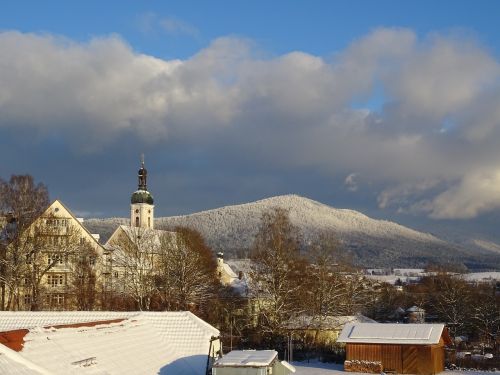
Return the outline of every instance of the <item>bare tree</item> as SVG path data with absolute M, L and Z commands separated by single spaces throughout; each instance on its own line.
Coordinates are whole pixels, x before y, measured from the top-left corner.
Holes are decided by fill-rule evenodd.
M 97 300 L 97 281 L 99 276 L 96 264 L 98 257 L 96 250 L 86 242 L 83 242 L 80 250 L 70 256 L 69 263 L 71 270 L 71 275 L 72 279 L 70 284 L 70 292 L 74 297 L 75 306 L 77 310 L 90 311 L 95 308 Z
M 471 299 L 472 295 L 470 286 L 465 280 L 445 274 L 441 274 L 431 279 L 432 283 L 429 287 L 428 294 L 430 300 L 430 304 L 442 321 L 448 324 L 452 337 L 465 331 L 469 322 L 470 315 Z
M 160 239 L 157 231 L 148 228 L 132 227 L 128 227 L 122 226 L 122 231 L 118 237 L 112 242 L 114 271 L 118 273 L 119 277 L 115 278 L 113 285 L 113 292 L 131 297 L 135 302 L 138 309 L 143 310 L 149 310 L 151 307 L 151 303 L 156 291 L 156 279 L 158 272 L 158 265 L 160 246 Z
M 187 310 L 198 309 L 199 313 L 204 313 L 205 306 L 209 298 L 212 298 L 217 283 L 216 274 L 216 264 L 212 250 L 206 244 L 200 233 L 191 229 L 178 227 L 174 232 L 165 232 L 161 239 L 160 264 L 160 272 L 158 281 L 165 307 L 172 310 Z
M 12 307 L 14 297 L 19 295 L 19 290 L 24 280 L 21 271 L 23 267 L 25 259 L 23 257 L 25 253 L 22 250 L 24 243 L 19 237 L 48 206 L 49 200 L 47 188 L 41 183 L 35 185 L 33 177 L 29 175 L 12 175 L 8 182 L 0 179 L 0 213 L 8 213 L 8 222 L 0 237 L 0 308 L 4 310 Z
M 20 233 L 29 225 L 45 210 L 49 203 L 48 191 L 45 185 L 41 183 L 35 184 L 32 176 L 28 175 L 12 175 L 9 181 L 7 182 L 0 179 L 0 212 L 10 212 L 16 219 Z
M 346 315 L 348 302 L 353 296 L 350 276 L 344 272 L 352 268 L 345 260 L 341 253 L 340 244 L 336 237 L 333 233 L 326 233 L 321 235 L 309 245 L 309 252 L 313 263 L 308 267 L 308 275 L 307 279 L 309 285 L 306 289 L 306 295 L 304 299 L 309 307 L 309 313 L 316 316 L 323 317 L 334 315 Z
M 480 340 L 485 344 L 493 346 L 496 353 L 498 349 L 498 337 L 500 330 L 500 297 L 495 293 L 495 289 L 489 285 L 485 286 L 477 287 L 473 297 L 473 301 L 471 305 L 471 321 L 472 325 L 477 332 Z
M 70 268 L 73 267 L 73 271 L 78 271 L 78 264 L 72 264 L 73 260 L 88 255 L 90 251 L 94 251 L 91 247 L 82 243 L 80 232 L 69 218 L 55 217 L 51 212 L 45 212 L 23 231 L 19 233 L 14 238 L 7 246 L 5 256 L 2 261 L 3 271 L 2 281 L 6 287 L 6 296 L 4 308 L 8 310 L 16 310 L 27 306 L 34 311 L 43 308 L 52 307 L 52 297 L 56 298 L 55 304 L 57 308 L 66 308 L 71 295 L 70 285 L 73 275 Z M 21 296 L 25 299 L 20 301 Z
M 259 320 L 259 328 L 263 331 L 275 335 L 283 334 L 284 325 L 292 315 L 301 311 L 297 298 L 301 294 L 300 289 L 304 283 L 305 264 L 302 260 L 300 254 L 300 236 L 299 231 L 289 220 L 288 211 L 277 208 L 263 214 L 260 227 L 251 251 L 252 266 L 250 272 L 250 276 L 253 292 L 253 302 L 256 306 L 257 313 Z

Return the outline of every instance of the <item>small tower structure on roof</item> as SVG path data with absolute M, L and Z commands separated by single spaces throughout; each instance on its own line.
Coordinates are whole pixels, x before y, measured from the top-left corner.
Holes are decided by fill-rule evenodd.
M 144 156 L 142 153 L 141 158 L 141 167 L 138 172 L 138 189 L 131 195 L 131 220 L 130 224 L 132 227 L 149 228 L 154 228 L 154 200 L 152 194 L 147 189 L 147 172 L 144 161 Z

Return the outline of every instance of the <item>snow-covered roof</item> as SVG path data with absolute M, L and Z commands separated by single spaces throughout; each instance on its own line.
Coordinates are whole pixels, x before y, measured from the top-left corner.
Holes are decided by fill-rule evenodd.
M 169 236 L 173 239 L 176 234 L 175 232 L 167 231 L 158 229 L 146 228 L 133 227 L 126 225 L 120 225 L 111 236 L 106 243 L 108 247 L 112 245 L 115 238 L 115 234 L 121 231 L 134 243 L 137 241 L 136 237 L 142 238 L 142 241 L 147 243 L 152 246 L 160 246 L 162 236 Z
M 338 342 L 353 343 L 367 343 L 390 344 L 404 344 L 423 345 L 438 344 L 444 329 L 444 324 L 392 324 L 380 323 L 376 324 L 370 323 L 358 323 L 346 325 L 338 338 Z
M 417 306 L 413 306 L 409 308 L 405 311 L 410 312 L 425 312 L 425 310 Z
M 27 360 L 13 350 L 10 349 L 3 345 L 0 345 L 0 368 L 2 375 L 50 375 L 50 372 L 42 368 Z
M 277 351 L 273 350 L 233 350 L 219 359 L 214 363 L 213 367 L 266 367 L 270 365 L 277 357 Z
M 224 285 L 228 285 L 232 287 L 234 291 L 238 293 L 241 296 L 246 296 L 248 292 L 247 277 L 242 273 L 243 277 L 240 279 L 237 273 L 233 269 L 231 265 L 225 262 L 224 262 L 220 271 L 224 273 L 226 277 L 222 278 Z
M 18 352 L 0 344 L 0 374 L 43 374 L 44 372 L 33 370 L 33 366 L 52 374 L 104 373 L 109 374 L 178 374 L 204 375 L 211 338 L 219 335 L 219 331 L 189 312 L 0 312 L 0 332 L 28 329 L 22 349 Z
M 234 279 L 238 278 L 238 275 L 234 272 L 229 264 L 225 263 L 223 263 L 223 268 L 225 273 L 226 272 L 229 277 Z
M 297 372 L 296 371 L 295 367 L 286 361 L 284 360 L 280 362 L 282 363 L 281 364 L 288 370 L 293 373 Z

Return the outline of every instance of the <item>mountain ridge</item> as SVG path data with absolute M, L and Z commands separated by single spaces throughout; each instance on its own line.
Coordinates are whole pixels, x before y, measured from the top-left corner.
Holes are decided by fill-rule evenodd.
M 223 251 L 231 258 L 247 256 L 260 224 L 260 219 L 265 211 L 278 207 L 288 210 L 291 222 L 301 230 L 305 245 L 324 232 L 334 232 L 356 264 L 361 266 L 394 267 L 421 267 L 431 263 L 446 264 L 463 264 L 470 268 L 480 269 L 500 267 L 498 254 L 493 251 L 477 249 L 471 250 L 443 240 L 431 234 L 418 231 L 391 221 L 374 219 L 355 210 L 335 208 L 308 198 L 291 194 L 262 199 L 257 201 L 235 205 L 230 205 L 186 215 L 157 218 L 155 224 L 157 228 L 171 229 L 177 226 L 186 226 L 200 231 L 214 251 Z M 102 235 L 110 228 L 110 224 L 127 223 L 127 219 L 114 218 L 112 219 L 89 219 L 84 223 L 90 229 Z

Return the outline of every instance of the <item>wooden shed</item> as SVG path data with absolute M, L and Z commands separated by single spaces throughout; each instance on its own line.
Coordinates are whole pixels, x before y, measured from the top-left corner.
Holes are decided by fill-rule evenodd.
M 346 371 L 350 367 L 357 371 L 366 363 L 366 371 L 375 364 L 379 363 L 383 371 L 404 374 L 420 374 L 425 375 L 438 373 L 444 370 L 445 355 L 444 350 L 445 346 L 452 344 L 444 324 L 393 324 L 371 323 L 346 324 L 337 341 L 346 343 Z M 352 364 L 360 365 L 352 367 Z

